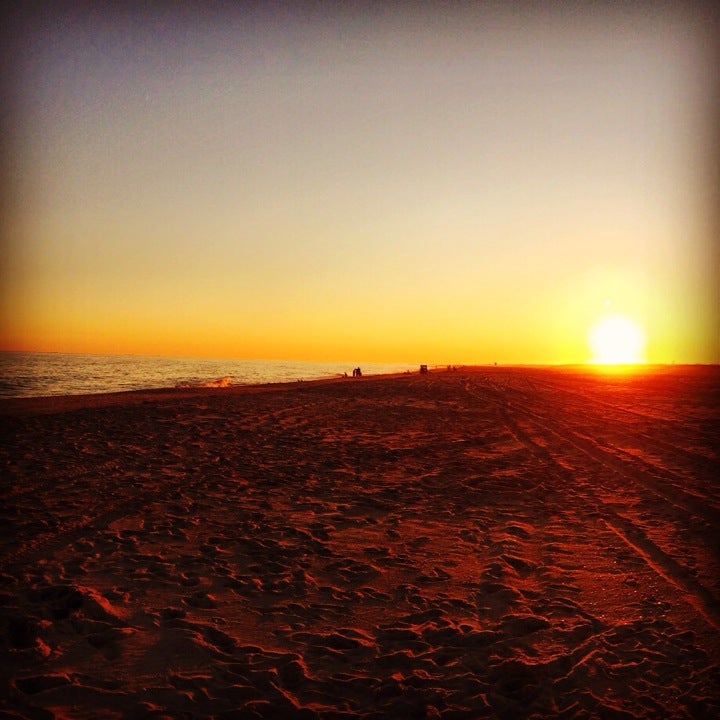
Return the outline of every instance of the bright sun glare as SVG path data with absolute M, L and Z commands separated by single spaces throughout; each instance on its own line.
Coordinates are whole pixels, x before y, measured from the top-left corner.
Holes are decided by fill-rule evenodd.
M 613 315 L 602 318 L 591 328 L 588 339 L 592 353 L 592 362 L 606 365 L 644 363 L 645 337 L 643 331 L 636 322 L 622 315 Z

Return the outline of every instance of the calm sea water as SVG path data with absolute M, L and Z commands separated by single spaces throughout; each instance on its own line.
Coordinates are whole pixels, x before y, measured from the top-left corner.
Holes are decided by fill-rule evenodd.
M 358 364 L 211 359 L 197 359 L 119 355 L 95 355 L 48 353 L 0 352 L 0 397 L 21 397 L 99 393 L 131 390 L 231 384 L 252 384 L 316 379 L 341 375 L 346 371 L 349 376 Z M 358 363 L 364 374 L 400 372 L 410 369 L 410 365 L 367 363 Z

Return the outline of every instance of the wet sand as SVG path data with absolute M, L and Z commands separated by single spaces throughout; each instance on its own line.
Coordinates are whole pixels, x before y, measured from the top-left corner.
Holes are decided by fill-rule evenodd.
M 0 401 L 2 436 L 0 717 L 49 718 L 468 718 L 708 718 L 720 716 L 720 368 L 673 366 L 626 377 L 569 369 L 487 368 L 261 387 L 130 393 L 108 396 Z

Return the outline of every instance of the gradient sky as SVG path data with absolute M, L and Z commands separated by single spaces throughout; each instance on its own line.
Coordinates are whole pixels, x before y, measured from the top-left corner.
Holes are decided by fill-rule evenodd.
M 554 4 L 541 11 L 507 11 L 498 6 L 435 4 L 266 4 L 234 11 L 222 4 L 160 4 L 155 11 L 96 9 L 90 4 L 12 16 L 10 105 L 0 348 L 13 349 L 323 360 L 484 363 L 568 363 L 588 360 L 587 333 L 608 311 L 629 315 L 644 328 L 650 362 L 720 362 L 717 221 L 717 77 L 713 23 L 689 5 L 594 5 L 591 12 Z

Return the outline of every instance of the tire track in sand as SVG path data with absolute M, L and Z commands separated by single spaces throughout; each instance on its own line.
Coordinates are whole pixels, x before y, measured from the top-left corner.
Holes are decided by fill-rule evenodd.
M 643 486 L 647 490 L 661 497 L 667 502 L 715 525 L 720 525 L 720 512 L 715 508 L 696 496 L 678 487 L 682 480 L 672 472 L 652 464 L 639 457 L 616 448 L 614 452 L 602 448 L 599 444 L 579 435 L 566 424 L 553 419 L 556 429 L 552 429 L 547 425 L 548 419 L 511 400 L 506 406 L 520 413 L 536 427 L 544 433 L 558 437 L 571 444 L 579 451 L 603 466 L 607 467 Z
M 642 412 L 634 408 L 629 408 L 594 396 L 587 397 L 570 389 L 560 387 L 547 381 L 534 380 L 535 389 L 554 397 L 562 396 L 567 399 L 563 404 L 567 407 L 570 402 L 586 413 L 589 404 L 601 407 L 613 413 L 618 417 L 625 416 L 631 420 L 651 421 L 655 423 L 658 428 L 669 433 L 673 431 L 675 425 L 673 421 L 663 418 L 659 418 L 650 412 Z M 707 472 L 714 473 L 718 467 L 716 461 L 706 455 L 697 453 L 664 440 L 656 435 L 650 436 L 643 432 L 629 429 L 626 424 L 626 432 L 630 438 L 663 450 L 684 462 L 700 466 Z M 657 466 L 645 461 L 647 465 L 657 470 Z
M 609 466 L 621 473 L 627 480 L 638 482 L 644 486 L 646 482 L 637 478 L 637 473 L 629 473 L 627 467 L 618 467 L 616 462 L 606 462 L 602 452 L 588 452 L 585 442 L 576 443 L 572 432 L 566 428 L 561 431 L 551 429 L 533 419 L 534 413 L 513 402 L 507 402 L 502 392 L 495 388 L 484 387 L 481 391 L 466 384 L 466 390 L 477 399 L 485 401 L 489 398 L 495 402 L 500 416 L 510 431 L 520 443 L 530 447 L 535 454 L 547 463 L 553 474 L 567 483 L 565 490 L 592 510 L 600 512 L 604 524 L 620 539 L 657 575 L 676 589 L 714 629 L 720 630 L 720 603 L 709 590 L 693 578 L 689 570 L 661 549 L 635 524 L 619 515 L 586 485 L 578 492 L 575 475 L 571 470 L 559 463 L 548 449 L 559 439 L 573 446 L 579 454 L 602 466 Z M 551 440 L 546 447 L 521 428 L 516 418 L 520 414 L 539 431 L 539 435 Z M 571 465 L 573 460 L 565 454 L 562 460 Z M 695 515 L 695 502 L 692 507 L 682 507 Z M 593 469 L 586 466 L 582 470 Z
M 486 379 L 490 389 L 501 400 L 503 407 L 513 409 L 541 429 L 572 443 L 575 447 L 605 467 L 611 467 L 621 475 L 629 477 L 649 491 L 661 497 L 667 502 L 716 526 L 720 526 L 720 509 L 715 505 L 710 505 L 708 497 L 700 497 L 681 488 L 685 480 L 675 472 L 621 448 L 604 449 L 600 444 L 580 435 L 558 417 L 557 409 L 548 416 L 529 407 L 529 400 L 519 400 L 518 392 L 522 393 L 519 387 L 513 386 L 514 397 L 510 398 L 506 392 L 508 385 L 499 385 L 492 377 Z M 683 455 L 698 461 L 706 469 L 712 462 L 709 458 L 685 452 L 669 443 L 660 440 L 655 444 L 659 447 L 672 448 Z M 584 418 L 591 414 L 587 405 L 581 410 L 573 407 L 570 413 L 582 411 Z M 642 437 L 638 432 L 624 427 L 624 432 L 630 437 Z M 561 391 L 577 401 L 578 395 L 569 391 Z M 568 413 L 568 406 L 563 401 L 562 412 Z M 597 399 L 592 398 L 590 403 L 601 404 Z M 623 409 L 607 403 L 608 408 Z M 550 429 L 550 422 L 555 429 Z

